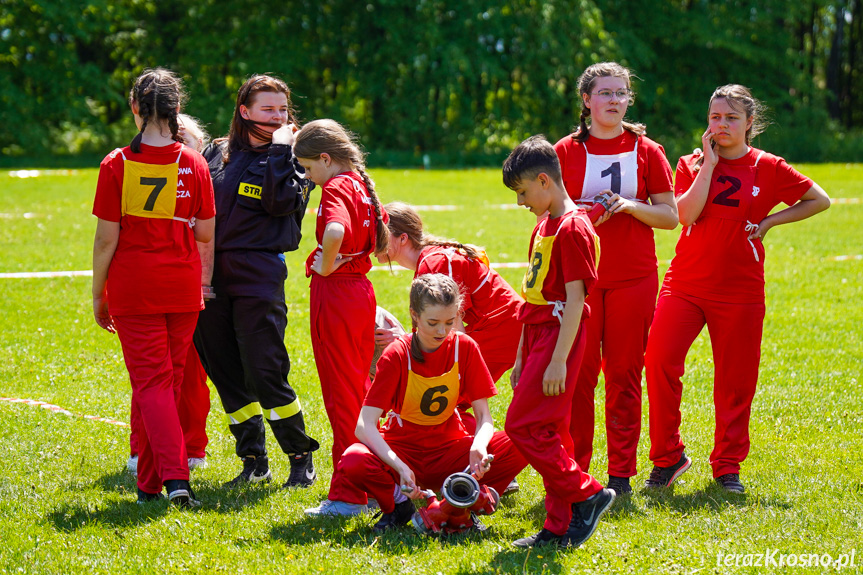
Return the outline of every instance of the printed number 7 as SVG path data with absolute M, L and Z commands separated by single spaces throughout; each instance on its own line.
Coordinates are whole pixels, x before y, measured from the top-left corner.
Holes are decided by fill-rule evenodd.
M 140 184 L 143 186 L 153 186 L 153 190 L 148 197 L 143 209 L 146 211 L 153 211 L 155 206 L 156 201 L 161 191 L 163 190 L 167 183 L 167 178 L 158 178 L 140 177 Z

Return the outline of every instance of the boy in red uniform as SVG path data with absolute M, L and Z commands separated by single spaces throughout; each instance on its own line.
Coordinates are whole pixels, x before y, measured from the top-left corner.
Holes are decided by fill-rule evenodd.
M 585 297 L 597 280 L 598 240 L 585 213 L 576 207 L 563 186 L 559 161 L 552 145 L 541 135 L 526 140 L 513 150 L 503 165 L 503 183 L 516 192 L 518 203 L 527 207 L 538 216 L 548 213 L 533 230 L 529 255 L 530 266 L 523 281 L 522 294 L 525 300 L 518 317 L 524 324 L 519 353 L 511 375 L 513 398 L 507 413 L 505 429 L 512 441 L 543 479 L 546 490 L 547 517 L 543 529 L 536 534 L 513 542 L 518 547 L 553 545 L 577 547 L 586 541 L 596 529 L 600 516 L 609 509 L 615 497 L 615 492 L 604 488 L 590 475 L 583 472 L 568 453 L 567 446 L 571 444 L 568 427 L 574 389 L 586 342 L 582 321 L 589 310 L 584 304 Z

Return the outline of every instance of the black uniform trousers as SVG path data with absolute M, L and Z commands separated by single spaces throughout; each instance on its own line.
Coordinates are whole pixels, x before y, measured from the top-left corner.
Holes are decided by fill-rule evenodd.
M 281 254 L 256 251 L 226 251 L 215 254 L 213 284 L 216 298 L 208 301 L 198 320 L 194 342 L 206 372 L 215 385 L 229 420 L 229 427 L 236 439 L 236 454 L 241 457 L 266 455 L 264 422 L 266 418 L 277 441 L 284 453 L 299 453 L 317 450 L 320 444 L 306 434 L 303 415 L 297 395 L 288 382 L 290 362 L 284 342 L 287 321 L 284 288 L 287 271 Z

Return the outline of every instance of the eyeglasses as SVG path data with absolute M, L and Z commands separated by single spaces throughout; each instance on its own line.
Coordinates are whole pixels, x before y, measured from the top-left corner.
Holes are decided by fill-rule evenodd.
M 620 101 L 628 101 L 631 97 L 631 92 L 628 90 L 610 91 L 612 90 L 601 90 L 597 92 L 591 94 L 592 95 L 605 100 L 611 100 L 613 96 Z

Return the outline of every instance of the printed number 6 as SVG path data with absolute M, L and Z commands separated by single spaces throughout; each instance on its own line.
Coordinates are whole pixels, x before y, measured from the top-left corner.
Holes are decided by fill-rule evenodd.
M 424 414 L 430 416 L 434 416 L 443 412 L 446 408 L 448 404 L 447 398 L 442 396 L 434 397 L 437 393 L 445 393 L 449 388 L 444 385 L 428 388 L 423 395 L 420 402 L 420 411 Z
M 143 209 L 146 211 L 153 211 L 155 206 L 156 201 L 161 191 L 163 190 L 167 183 L 167 178 L 158 178 L 140 177 L 140 185 L 145 186 L 153 186 L 153 190 L 148 197 Z

